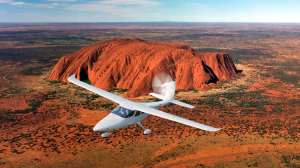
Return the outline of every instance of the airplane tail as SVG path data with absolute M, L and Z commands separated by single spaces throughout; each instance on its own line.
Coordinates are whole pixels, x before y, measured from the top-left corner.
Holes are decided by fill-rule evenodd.
M 171 81 L 173 82 L 165 83 L 161 86 L 161 87 L 165 89 L 166 89 L 166 93 L 165 96 L 159 94 L 153 93 L 148 93 L 151 95 L 160 99 L 164 101 L 168 101 L 175 104 L 189 108 L 194 108 L 194 106 L 188 104 L 175 100 L 174 99 L 175 90 L 176 86 L 176 81 Z
M 163 100 L 166 101 L 170 101 L 174 99 L 175 90 L 176 86 L 176 81 L 172 81 L 168 83 L 164 83 L 161 87 L 161 88 L 166 89 L 166 92 Z

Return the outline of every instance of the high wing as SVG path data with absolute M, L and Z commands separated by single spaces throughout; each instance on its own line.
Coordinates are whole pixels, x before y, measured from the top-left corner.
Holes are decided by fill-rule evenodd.
M 77 80 L 74 73 L 74 75 L 70 76 L 67 80 L 72 83 L 82 87 L 92 92 L 102 96 L 106 98 L 119 104 L 131 103 L 135 103 L 131 101 L 122 97 L 116 95 L 111 93 L 98 88 L 81 81 Z
M 193 121 L 180 117 L 167 113 L 162 111 L 147 107 L 143 105 L 136 103 L 133 106 L 134 109 L 140 111 L 153 115 L 170 120 L 177 122 L 194 127 L 202 130 L 209 131 L 217 131 L 223 128 L 216 128 L 199 123 Z

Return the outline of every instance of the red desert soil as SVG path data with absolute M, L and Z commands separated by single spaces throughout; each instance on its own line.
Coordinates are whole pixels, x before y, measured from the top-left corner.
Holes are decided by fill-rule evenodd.
M 220 161 L 230 161 L 234 160 L 238 158 L 244 158 L 255 155 L 258 155 L 262 153 L 273 152 L 285 151 L 288 152 L 299 151 L 300 149 L 298 146 L 286 145 L 280 145 L 276 146 L 266 145 L 267 144 L 261 145 L 262 144 L 258 145 L 246 145 L 241 149 L 236 148 L 238 149 L 231 150 L 227 148 L 214 149 L 204 150 L 199 151 L 195 154 L 194 155 L 186 156 L 177 160 L 169 161 L 162 162 L 155 166 L 157 166 L 162 168 L 173 167 L 171 168 L 184 167 L 190 167 L 189 163 L 196 164 L 197 162 L 202 163 L 208 165 L 219 162 Z M 251 148 L 251 150 L 250 150 L 246 148 Z M 161 166 L 164 165 L 166 166 Z
M 109 112 L 107 111 L 96 112 L 93 110 L 83 109 L 79 109 L 75 112 L 78 114 L 79 118 L 74 122 L 86 125 L 90 125 L 93 126 L 95 125 L 101 120 L 109 114 Z
M 1 98 L 0 101 L 0 110 L 23 110 L 29 107 L 24 97 L 25 96 L 12 96 L 14 97 L 5 98 Z
M 94 86 L 104 89 L 116 88 L 129 89 L 129 97 L 135 97 L 145 95 L 152 91 L 151 85 L 153 77 L 160 72 L 165 72 L 170 74 L 177 83 L 177 89 L 197 89 L 201 86 L 211 83 L 216 83 L 217 81 L 228 80 L 238 76 L 236 68 L 230 56 L 224 53 L 198 53 L 193 49 L 186 45 L 173 43 L 159 43 L 149 42 L 133 38 L 131 39 L 116 39 L 104 41 L 87 46 L 78 51 L 61 58 L 53 70 L 48 79 L 52 81 L 61 81 L 66 82 L 68 77 L 73 74 L 77 74 L 77 79 L 84 80 L 89 79 Z

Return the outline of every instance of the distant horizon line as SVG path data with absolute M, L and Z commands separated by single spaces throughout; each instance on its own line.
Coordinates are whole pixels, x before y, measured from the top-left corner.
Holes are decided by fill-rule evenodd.
M 39 23 L 43 24 L 48 23 L 87 23 L 91 24 L 96 23 L 249 23 L 260 24 L 264 23 L 269 24 L 299 24 L 300 22 L 208 22 L 210 21 L 204 22 L 195 22 L 179 21 L 151 21 L 135 22 L 1 22 L 0 20 L 0 24 L 3 23 L 20 23 L 18 24 L 22 23 L 26 24 L 27 23 Z

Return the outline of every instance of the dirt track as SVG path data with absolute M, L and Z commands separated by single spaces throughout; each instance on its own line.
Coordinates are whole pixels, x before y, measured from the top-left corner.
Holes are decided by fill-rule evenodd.
M 16 68 L 14 64 L 13 66 L 13 70 L 12 68 L 3 78 L 4 80 L 8 80 L 5 78 Z
M 272 152 L 285 152 L 300 151 L 300 148 L 297 148 L 293 149 L 276 149 L 266 150 L 252 151 L 246 152 L 234 153 L 221 155 L 208 157 L 201 158 L 188 160 L 175 163 L 160 167 L 161 168 L 168 168 L 173 166 L 177 166 L 183 164 L 195 162 L 210 159 L 214 159 L 221 158 L 230 157 L 234 156 L 247 155 L 247 154 L 251 156 L 253 154 L 263 153 Z

